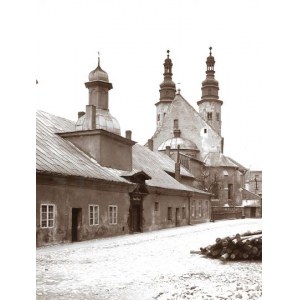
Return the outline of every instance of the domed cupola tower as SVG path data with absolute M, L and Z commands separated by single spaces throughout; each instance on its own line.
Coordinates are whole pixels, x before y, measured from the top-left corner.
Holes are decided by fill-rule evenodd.
M 167 50 L 167 58 L 165 59 L 164 66 L 164 79 L 162 83 L 160 85 L 160 97 L 159 102 L 156 103 L 157 112 L 156 119 L 157 128 L 161 125 L 170 104 L 173 100 L 175 96 L 176 92 L 176 86 L 172 79 L 172 68 L 173 64 L 171 59 L 169 57 L 169 50 Z
M 219 85 L 218 81 L 214 77 L 215 72 L 214 70 L 215 60 L 211 53 L 212 47 L 210 47 L 210 52 L 206 62 L 207 67 L 206 74 L 206 79 L 202 83 L 202 95 L 201 100 L 197 102 L 199 109 L 199 113 L 204 120 L 221 136 L 221 107 L 224 101 L 219 100 L 219 96 L 218 93 L 219 89 Z
M 110 114 L 109 109 L 109 90 L 113 88 L 111 83 L 109 81 L 108 75 L 100 66 L 100 58 L 98 55 L 98 64 L 95 70 L 91 71 L 89 74 L 89 81 L 84 84 L 89 89 L 89 104 L 86 108 L 86 113 L 81 113 L 79 118 L 76 124 L 76 131 L 96 129 L 103 129 L 116 134 L 121 135 L 120 126 L 117 120 Z

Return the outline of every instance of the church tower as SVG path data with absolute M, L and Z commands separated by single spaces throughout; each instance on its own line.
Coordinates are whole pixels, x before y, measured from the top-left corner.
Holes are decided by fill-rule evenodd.
M 160 97 L 159 101 L 155 104 L 157 109 L 156 120 L 157 128 L 159 128 L 165 116 L 167 111 L 170 104 L 173 100 L 175 96 L 176 92 L 176 88 L 175 84 L 172 80 L 172 65 L 173 67 L 172 61 L 169 57 L 169 50 L 167 50 L 167 58 L 165 59 L 164 66 L 164 79 L 162 83 L 160 85 Z
M 214 68 L 215 62 L 214 58 L 211 53 L 212 47 L 210 47 L 210 52 L 206 62 L 207 67 L 206 74 L 206 79 L 202 83 L 202 95 L 201 100 L 197 102 L 199 109 L 199 113 L 202 118 L 221 136 L 221 107 L 224 101 L 219 100 L 218 92 L 219 90 L 219 84 L 217 80 L 216 81 L 214 75 L 215 73 Z

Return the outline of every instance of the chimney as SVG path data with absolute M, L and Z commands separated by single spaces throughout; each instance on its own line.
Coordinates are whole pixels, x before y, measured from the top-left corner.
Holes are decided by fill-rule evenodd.
M 92 130 L 96 129 L 96 106 L 92 105 L 86 105 L 86 117 L 88 121 L 88 130 Z
M 166 146 L 166 153 L 170 158 L 170 146 Z
M 78 119 L 82 117 L 84 114 L 85 116 L 85 112 L 84 111 L 80 111 L 79 113 L 78 111 Z
M 180 145 L 178 145 L 177 148 L 177 162 L 175 164 L 175 179 L 178 181 L 180 181 L 181 176 L 180 175 L 180 152 L 179 154 Z
M 126 133 L 125 134 L 126 138 L 131 140 L 132 138 L 132 131 L 128 130 L 124 132 Z
M 153 150 L 153 139 L 148 139 L 148 147 L 152 152 Z

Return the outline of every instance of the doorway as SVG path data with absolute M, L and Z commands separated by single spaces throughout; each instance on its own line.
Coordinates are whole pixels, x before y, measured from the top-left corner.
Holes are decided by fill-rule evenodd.
M 133 204 L 132 207 L 131 212 L 131 216 L 132 232 L 141 232 L 141 205 L 139 204 Z
M 82 208 L 72 208 L 72 242 L 75 242 L 80 240 L 80 231 L 82 219 Z

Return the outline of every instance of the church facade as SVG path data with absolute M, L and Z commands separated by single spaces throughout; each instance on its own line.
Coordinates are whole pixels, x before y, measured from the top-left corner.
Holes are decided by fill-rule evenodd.
M 215 78 L 215 60 L 211 53 L 212 47 L 206 61 L 206 77 L 202 83 L 202 93 L 201 98 L 197 103 L 198 111 L 184 98 L 179 89 L 176 91 L 175 84 L 172 79 L 172 71 L 173 63 L 169 56 L 169 50 L 164 65 L 163 81 L 160 85 L 160 96 L 159 101 L 155 104 L 157 113 L 156 118 L 156 130 L 152 137 L 149 139 L 147 144 L 153 146 L 153 151 L 165 153 L 174 160 L 178 160 L 195 177 L 194 186 L 213 194 L 212 199 L 212 205 L 218 207 L 233 207 L 242 206 L 243 195 L 242 190 L 245 183 L 245 175 L 247 169 L 228 156 L 224 155 L 224 139 L 222 136 L 222 109 L 223 101 L 219 99 L 219 83 Z

